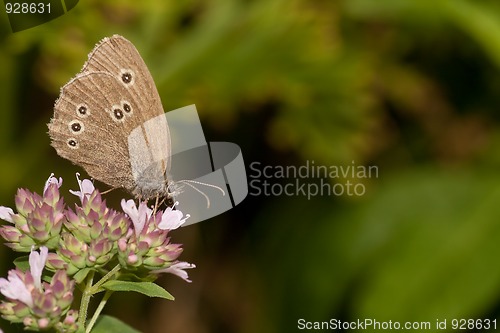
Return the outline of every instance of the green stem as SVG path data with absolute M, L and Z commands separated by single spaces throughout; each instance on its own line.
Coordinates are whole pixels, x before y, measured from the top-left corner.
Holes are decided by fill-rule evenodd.
M 87 315 L 88 308 L 92 294 L 91 292 L 94 275 L 94 271 L 91 271 L 88 276 L 86 284 L 85 289 L 82 294 L 82 297 L 79 311 L 78 326 L 81 328 L 85 327 L 85 323 Z
M 108 281 L 110 278 L 120 270 L 120 266 L 118 263 L 114 268 L 105 275 L 93 286 L 92 287 L 90 291 L 93 294 L 97 293 L 101 285 Z
M 113 292 L 108 290 L 104 295 L 89 323 L 86 329 L 85 333 L 90 333 L 90 332 L 98 318 L 101 312 L 106 304 L 108 299 L 109 299 Z
M 121 265 L 117 265 L 105 275 L 93 286 L 93 282 L 95 271 L 91 271 L 88 275 L 84 291 L 83 290 L 79 313 L 78 325 L 80 329 L 85 328 L 85 324 L 86 322 L 88 309 L 91 297 L 95 293 L 99 292 L 99 288 L 115 274 L 119 271 Z M 90 330 L 95 323 L 100 312 L 106 303 L 107 299 L 111 296 L 111 292 L 106 292 L 98 308 L 90 321 L 89 326 L 86 330 L 86 332 L 90 332 Z

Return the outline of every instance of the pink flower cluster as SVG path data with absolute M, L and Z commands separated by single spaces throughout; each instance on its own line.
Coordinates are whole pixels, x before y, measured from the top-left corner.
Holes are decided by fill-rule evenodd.
M 70 309 L 73 298 L 74 286 L 82 281 L 90 270 L 104 274 L 118 265 L 120 273 L 132 272 L 138 278 L 148 279 L 161 273 L 172 273 L 191 283 L 185 269 L 194 268 L 195 265 L 177 260 L 183 249 L 181 245 L 170 243 L 169 232 L 180 227 L 188 217 L 173 207 L 155 211 L 147 206 L 147 202 L 141 202 L 137 205 L 133 200 L 121 200 L 122 213 L 107 207 L 106 202 L 90 180 L 80 180 L 77 173 L 79 190 L 70 192 L 79 197 L 80 201 L 73 209 L 67 208 L 59 191 L 63 180 L 50 176 L 45 185 L 42 196 L 24 189 L 19 189 L 15 198 L 16 212 L 8 207 L 0 206 L 0 219 L 10 223 L 0 227 L 0 235 L 7 241 L 6 245 L 17 251 L 29 253 L 29 269 L 23 270 L 19 267 L 9 272 L 7 279 L 0 278 L 0 292 L 8 299 L 0 304 L 0 314 L 11 322 L 22 322 L 26 329 L 38 330 L 52 327 L 61 332 L 74 332 L 78 329 L 77 324 L 78 312 Z M 44 268 L 54 274 L 43 275 Z M 48 279 L 50 283 L 42 282 L 42 277 Z

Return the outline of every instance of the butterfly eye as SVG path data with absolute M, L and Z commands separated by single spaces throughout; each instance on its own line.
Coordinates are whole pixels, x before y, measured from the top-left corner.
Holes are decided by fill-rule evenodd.
M 121 120 L 124 116 L 124 115 L 121 109 L 115 108 L 113 111 L 113 113 L 115 117 L 117 120 Z
M 70 131 L 74 134 L 79 134 L 83 132 L 84 130 L 84 124 L 77 120 L 74 120 L 69 123 L 69 125 Z
M 105 110 L 111 117 L 115 122 L 124 122 L 125 120 L 125 115 L 124 111 L 120 105 L 114 105 L 109 109 L 105 109 Z
M 125 83 L 130 83 L 132 80 L 132 75 L 129 73 L 126 73 L 122 74 L 122 81 Z
M 67 144 L 69 147 L 69 148 L 73 149 L 77 149 L 78 147 L 78 141 L 76 139 L 72 138 L 70 138 L 69 140 L 68 138 Z
M 132 112 L 132 108 L 130 104 L 126 101 L 122 101 L 122 107 L 125 112 L 125 113 L 130 114 Z
M 85 104 L 81 104 L 77 106 L 77 115 L 83 118 L 83 117 L 87 117 L 90 113 L 87 106 Z
M 134 72 L 128 69 L 122 69 L 120 73 L 120 78 L 121 80 L 126 86 L 133 85 L 134 81 Z

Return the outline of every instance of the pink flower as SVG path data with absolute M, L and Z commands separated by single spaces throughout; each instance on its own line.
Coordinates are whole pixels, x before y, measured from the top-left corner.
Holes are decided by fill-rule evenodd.
M 152 273 L 170 273 L 178 276 L 187 282 L 191 283 L 192 282 L 188 277 L 188 273 L 183 270 L 188 269 L 194 268 L 197 267 L 193 264 L 192 264 L 185 262 L 177 262 L 169 267 L 158 270 L 152 271 Z
M 89 196 L 95 189 L 93 182 L 88 179 L 79 180 L 80 173 L 76 173 L 76 177 L 80 188 L 80 191 L 75 191 L 71 190 L 69 191 L 70 193 L 79 197 L 82 203 L 83 203 L 83 201 L 84 197 Z
M 127 214 L 133 225 L 128 231 L 127 236 L 118 240 L 118 254 L 120 263 L 124 266 L 136 269 L 141 266 L 149 270 L 157 270 L 172 266 L 183 250 L 181 244 L 171 244 L 168 235 L 169 231 L 178 227 L 183 224 L 188 216 L 184 219 L 182 212 L 168 208 L 164 211 L 159 211 L 153 215 L 153 210 L 147 207 L 146 202 L 140 202 L 137 207 L 133 200 L 122 200 L 121 204 L 124 212 Z
M 139 235 L 143 229 L 145 225 L 146 221 L 152 214 L 152 210 L 148 208 L 146 202 L 142 202 L 139 204 L 139 208 L 137 208 L 133 200 L 124 201 L 126 200 L 122 199 L 121 204 L 123 211 L 129 216 L 133 223 L 136 236 L 139 237 Z
M 177 210 L 173 210 L 173 209 L 178 203 L 177 201 L 172 207 L 168 207 L 163 213 L 162 218 L 159 224 L 158 223 L 158 228 L 162 230 L 173 230 L 179 228 L 190 216 L 188 213 L 185 218 L 183 218 L 183 214 L 181 211 Z
M 54 184 L 59 188 L 61 187 L 63 180 L 60 176 L 59 179 L 55 178 L 53 173 L 51 173 L 51 174 L 47 180 L 44 187 L 44 192 L 48 189 L 49 185 Z
M 0 278 L 0 293 L 9 298 L 14 300 L 18 300 L 32 308 L 33 304 L 33 299 L 31 293 L 23 280 L 20 275 L 21 273 L 16 270 L 10 270 L 8 273 L 8 279 Z
M 32 276 L 34 280 L 34 283 L 37 288 L 41 289 L 41 280 L 42 272 L 46 262 L 48 255 L 48 248 L 43 245 L 40 249 L 40 253 L 37 252 L 32 249 L 32 250 L 29 256 L 30 271 Z
M 14 213 L 12 209 L 8 207 L 2 206 L 0 206 L 0 219 L 13 223 L 12 215 L 14 215 Z
M 8 279 L 0 278 L 0 293 L 9 298 L 14 300 L 18 300 L 31 307 L 33 306 L 33 299 L 31 291 L 34 285 L 37 289 L 42 289 L 41 279 L 42 273 L 48 254 L 48 247 L 42 246 L 39 253 L 33 250 L 33 248 L 29 256 L 30 271 L 31 277 L 26 276 L 16 269 L 8 271 Z M 32 278 L 33 285 L 29 283 Z

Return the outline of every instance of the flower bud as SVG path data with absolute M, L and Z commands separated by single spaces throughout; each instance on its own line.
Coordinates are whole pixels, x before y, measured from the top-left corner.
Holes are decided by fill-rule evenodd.
M 64 218 L 64 203 L 59 193 L 58 183 L 49 183 L 46 187 L 43 197 L 37 194 L 24 189 L 19 189 L 15 199 L 16 208 L 18 213 L 9 216 L 15 226 L 2 226 L 0 229 L 0 235 L 8 242 L 7 245 L 17 251 L 26 252 L 30 252 L 32 245 L 41 246 L 47 246 L 50 250 L 57 247 Z

